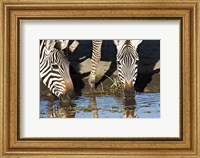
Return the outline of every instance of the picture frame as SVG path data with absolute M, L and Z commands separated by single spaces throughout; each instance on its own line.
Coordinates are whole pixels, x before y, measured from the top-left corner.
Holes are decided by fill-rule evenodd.
M 147 0 L 137 1 L 129 0 L 122 2 L 117 0 L 113 1 L 109 0 L 107 1 L 87 0 L 82 2 L 78 1 L 50 1 L 47 3 L 43 0 L 37 2 L 30 0 L 21 1 L 14 0 L 10 1 L 1 1 L 1 38 L 0 42 L 1 50 L 0 67 L 1 73 L 0 96 L 1 100 L 0 105 L 0 110 L 1 156 L 4 157 L 85 157 L 157 157 L 199 157 L 200 144 L 199 133 L 200 129 L 199 108 L 199 71 L 200 63 L 199 46 L 200 48 L 199 31 L 200 27 L 198 18 L 200 9 L 198 0 L 184 1 L 178 0 L 174 1 L 145 1 Z M 19 137 L 20 110 L 19 101 L 20 103 L 19 85 L 20 79 L 19 70 L 20 58 L 19 60 L 20 42 L 20 37 L 19 33 L 20 27 L 20 20 L 24 19 L 61 19 L 65 18 L 70 19 L 113 19 L 134 18 L 139 19 L 147 19 L 145 20 L 158 19 L 168 20 L 176 18 L 181 21 L 181 59 L 181 83 L 180 91 L 182 108 L 180 108 L 181 114 L 180 126 L 181 130 L 181 137 L 173 139 L 171 138 L 161 138 L 157 139 L 151 138 L 126 139 L 120 138 L 98 138 L 94 139 L 86 138 L 71 138 L 66 139 L 62 138 L 32 138 L 24 139 Z

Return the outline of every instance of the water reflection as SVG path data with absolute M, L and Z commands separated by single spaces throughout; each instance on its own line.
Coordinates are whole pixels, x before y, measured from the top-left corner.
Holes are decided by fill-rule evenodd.
M 138 93 L 135 98 L 130 99 L 107 95 L 97 96 L 79 96 L 70 104 L 63 104 L 57 100 L 50 100 L 52 101 L 42 100 L 40 102 L 40 118 L 160 118 L 160 95 L 159 93 L 155 94 L 151 93 Z
M 136 100 L 133 98 L 126 99 L 125 97 L 124 102 L 124 116 L 122 117 L 127 118 L 136 118 L 135 110 L 136 106 Z
M 136 100 L 133 98 L 125 98 L 123 104 L 124 104 L 124 108 L 123 112 L 124 110 L 123 118 L 136 118 L 135 110 L 136 106 Z M 97 105 L 96 98 L 95 96 L 90 96 L 90 104 L 92 108 L 92 113 L 94 118 L 99 118 Z
M 89 99 L 89 105 L 85 107 L 77 107 L 79 106 L 73 103 L 68 103 L 66 106 L 66 103 L 50 101 L 48 101 L 47 106 L 47 116 L 45 117 L 52 118 L 75 118 L 77 114 L 81 111 L 87 113 L 91 113 L 91 117 L 94 118 L 99 118 L 99 113 L 103 112 L 102 111 L 101 105 L 99 104 L 98 106 L 100 107 L 98 110 L 96 98 L 95 96 L 91 96 L 87 99 Z M 117 107 L 113 106 L 111 110 L 112 113 L 121 113 L 121 117 L 126 118 L 136 118 L 135 110 L 136 106 L 136 101 L 133 97 L 133 99 L 124 99 L 123 104 L 123 109 L 119 111 L 119 107 Z M 104 111 L 106 111 L 106 110 L 102 110 Z M 100 112 L 99 110 L 100 108 Z
M 75 104 L 70 103 L 66 105 L 66 103 L 64 104 L 61 102 L 59 102 L 59 105 L 54 105 L 54 102 L 48 102 L 48 118 L 75 118 L 75 110 L 73 109 L 74 105 Z
M 92 96 L 90 98 L 90 104 L 92 108 L 92 113 L 94 118 L 99 118 L 97 106 L 96 97 Z

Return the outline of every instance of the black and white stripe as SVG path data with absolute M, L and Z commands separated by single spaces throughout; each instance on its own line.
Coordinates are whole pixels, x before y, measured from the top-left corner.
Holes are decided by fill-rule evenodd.
M 117 65 L 118 75 L 121 82 L 125 85 L 125 82 L 129 83 L 129 85 L 131 81 L 133 86 L 134 85 L 136 80 L 138 69 L 138 65 L 139 57 L 137 51 L 137 46 L 143 41 L 141 40 L 113 40 L 113 41 L 117 48 L 117 57 L 116 55 Z M 93 88 L 95 87 L 95 80 L 97 68 L 99 62 L 101 57 L 101 54 L 102 40 L 93 40 L 93 45 L 92 60 L 91 58 L 92 63 L 91 72 L 88 81 L 92 89 Z
M 118 75 L 120 80 L 124 85 L 126 80 L 126 82 L 132 82 L 133 86 L 135 83 L 137 77 L 138 67 L 138 65 L 139 57 L 135 47 L 131 44 L 129 40 L 128 40 L 124 42 L 124 43 L 118 51 L 116 59 L 117 61 L 117 65 Z
M 40 43 L 40 76 L 43 82 L 49 89 L 52 93 L 58 97 L 60 97 L 60 95 L 65 95 L 66 91 L 66 81 L 72 80 L 69 77 L 69 62 L 65 56 L 63 51 L 55 48 L 53 42 L 57 42 L 54 40 L 41 40 Z M 52 47 L 49 47 L 49 45 L 52 45 Z M 51 44 L 48 45 L 48 42 L 49 43 Z
M 92 56 L 91 61 L 92 63 L 90 75 L 88 81 L 91 88 L 94 88 L 95 86 L 95 80 L 97 67 L 101 57 L 101 52 L 102 42 L 104 41 L 100 40 L 92 40 L 92 46 L 93 44 L 92 51 Z

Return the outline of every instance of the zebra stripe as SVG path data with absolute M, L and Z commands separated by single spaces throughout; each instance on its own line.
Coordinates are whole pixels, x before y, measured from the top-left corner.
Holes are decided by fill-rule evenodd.
M 117 48 L 117 55 L 116 57 L 117 61 L 117 65 L 118 75 L 121 82 L 125 85 L 125 81 L 130 83 L 131 81 L 133 86 L 134 85 L 137 77 L 138 69 L 138 65 L 139 57 L 137 51 L 137 46 L 143 41 L 141 40 L 115 40 L 113 41 Z M 91 58 L 92 63 L 91 72 L 88 81 L 91 88 L 94 88 L 95 86 L 95 80 L 97 67 L 101 57 L 101 54 L 102 40 L 94 40 L 92 41 L 93 45 L 92 60 Z
M 58 97 L 60 97 L 60 95 L 65 95 L 66 91 L 66 87 L 68 82 L 71 81 L 71 78 L 69 78 L 69 63 L 67 59 L 64 54 L 64 52 L 53 47 L 48 49 L 47 42 L 50 42 L 46 40 L 42 40 L 40 44 L 40 76 L 43 82 L 49 89 L 52 93 Z
M 92 40 L 93 49 L 92 52 L 92 57 L 91 61 L 92 63 L 90 75 L 88 81 L 90 85 L 91 88 L 94 88 L 95 86 L 95 84 L 96 70 L 101 57 L 101 52 L 102 42 L 104 41 L 100 40 Z
M 134 47 L 130 44 L 128 44 L 125 42 L 121 49 L 118 51 L 117 56 L 117 64 L 118 74 L 119 78 L 124 85 L 125 83 L 125 79 L 128 82 L 132 82 L 134 86 L 136 80 L 138 68 L 138 63 L 139 59 L 138 54 Z

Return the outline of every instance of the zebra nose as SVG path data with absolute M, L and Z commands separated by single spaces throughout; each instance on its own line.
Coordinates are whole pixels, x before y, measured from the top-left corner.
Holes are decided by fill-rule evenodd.
M 127 88 L 129 89 L 124 89 L 124 97 L 127 99 L 132 99 L 130 98 L 135 97 L 136 93 L 134 88 Z
M 68 98 L 73 99 L 76 97 L 74 90 L 75 89 L 71 89 L 66 92 L 66 96 L 68 96 Z
M 74 91 L 75 90 L 72 89 L 68 90 L 65 94 L 61 94 L 60 97 L 61 102 L 66 103 L 70 103 L 71 101 L 71 100 L 75 99 L 76 96 Z
M 132 84 L 132 80 L 131 82 L 126 82 L 125 80 L 124 91 L 124 97 L 127 99 L 134 97 L 136 94 L 133 83 Z

